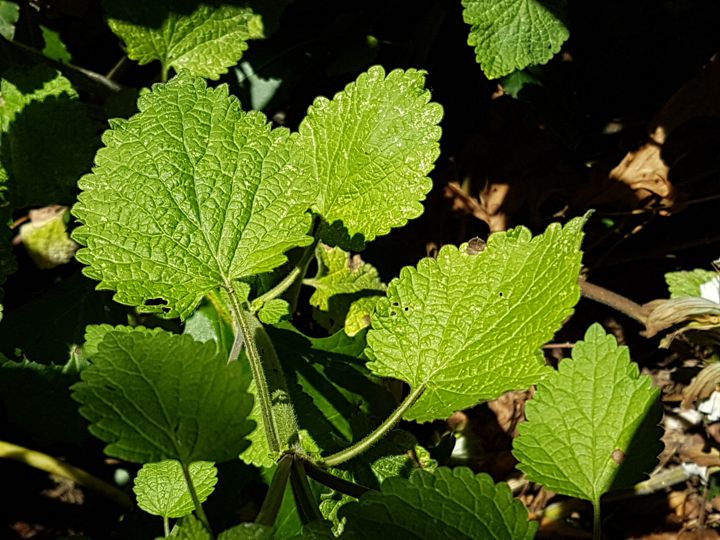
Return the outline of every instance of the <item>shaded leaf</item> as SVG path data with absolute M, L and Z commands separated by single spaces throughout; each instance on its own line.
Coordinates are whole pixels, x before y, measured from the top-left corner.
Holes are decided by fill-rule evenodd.
M 666 273 L 665 278 L 670 294 L 671 298 L 686 297 L 696 297 L 701 296 L 701 286 L 719 276 L 717 272 L 699 269 L 688 271 L 682 271 Z

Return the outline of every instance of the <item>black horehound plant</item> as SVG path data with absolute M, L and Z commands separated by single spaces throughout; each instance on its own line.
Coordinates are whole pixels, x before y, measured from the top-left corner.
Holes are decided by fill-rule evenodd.
M 184 335 L 135 327 L 89 326 L 85 348 L 91 360 L 73 394 L 94 435 L 106 442 L 106 454 L 144 465 L 134 483 L 139 506 L 163 518 L 168 536 L 171 518 L 182 518 L 173 534 L 210 539 L 213 530 L 201 506 L 217 482 L 216 462 L 238 459 L 274 471 L 269 492 L 254 524 L 241 524 L 220 534 L 221 538 L 272 537 L 287 485 L 307 536 L 371 537 L 375 533 L 395 538 L 532 538 L 537 527 L 506 485 L 462 467 L 449 469 L 407 458 L 415 443 L 393 429 L 401 419 L 428 422 L 515 390 L 538 386 L 515 444 L 515 454 L 528 478 L 554 491 L 592 501 L 599 535 L 599 497 L 609 489 L 632 485 L 651 467 L 658 453 L 658 392 L 630 361 L 627 350 L 595 324 L 556 372 L 545 363 L 541 349 L 571 314 L 579 296 L 583 216 L 533 237 L 523 226 L 490 236 L 486 245 L 443 246 L 435 258 L 425 258 L 384 287 L 373 267 L 348 254 L 418 216 L 432 183 L 427 176 L 439 154 L 441 107 L 431 101 L 420 70 L 386 72 L 376 65 L 331 99 L 317 98 L 296 132 L 271 127 L 262 113 L 244 111 L 225 86 L 209 89 L 204 80 L 184 72 L 140 95 L 137 115 L 110 123 L 92 173 L 80 179 L 81 193 L 72 211 L 80 223 L 72 237 L 83 246 L 76 256 L 101 289 L 115 290 L 115 300 L 144 312 L 186 321 Z M 291 324 L 301 282 L 316 289 L 310 301 L 335 333 L 322 339 L 304 337 Z M 402 380 L 406 389 L 396 407 L 387 408 L 395 396 L 382 379 Z M 369 293 L 338 309 L 337 301 L 359 290 Z M 318 275 L 305 278 L 312 256 L 318 257 Z M 336 493 L 318 503 L 317 491 Z

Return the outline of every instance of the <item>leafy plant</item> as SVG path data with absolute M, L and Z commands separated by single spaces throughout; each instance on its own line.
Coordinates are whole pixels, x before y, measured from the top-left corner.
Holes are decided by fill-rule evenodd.
M 548 225 L 538 235 L 521 225 L 455 245 L 446 244 L 388 280 L 371 251 L 387 236 L 422 215 L 440 150 L 442 106 L 433 101 L 424 70 L 368 67 L 331 98 L 317 97 L 295 124 L 250 109 L 239 100 L 227 74 L 248 48 L 248 41 L 264 37 L 273 23 L 264 10 L 239 2 L 127 2 L 103 1 L 108 26 L 123 43 L 128 58 L 142 65 L 159 62 L 154 84 L 140 90 L 134 110 L 101 124 L 97 107 L 86 105 L 71 78 L 82 75 L 58 34 L 42 30 L 44 60 L 29 68 L 22 62 L 2 70 L 0 197 L 3 222 L 29 207 L 72 203 L 70 224 L 67 207 L 52 206 L 49 224 L 31 219 L 17 236 L 38 268 L 62 268 L 74 254 L 98 291 L 111 291 L 115 304 L 91 291 L 78 272 L 3 322 L 0 369 L 3 409 L 11 416 L 43 409 L 42 399 L 16 389 L 22 382 L 51 397 L 57 418 L 54 430 L 29 420 L 20 428 L 31 441 L 82 445 L 87 431 L 103 443 L 104 453 L 136 472 L 133 489 L 139 509 L 162 518 L 165 538 L 364 538 L 378 533 L 400 538 L 533 538 L 539 528 L 506 483 L 466 467 L 450 467 L 455 444 L 465 436 L 419 437 L 419 427 L 519 390 L 537 388 L 513 446 L 525 478 L 558 493 L 590 501 L 595 509 L 595 537 L 601 538 L 600 496 L 611 490 L 631 487 L 647 475 L 661 450 L 659 392 L 629 359 L 629 353 L 595 323 L 556 371 L 542 350 L 572 315 L 582 293 L 641 318 L 641 309 L 581 281 L 583 237 L 591 212 Z M 547 62 L 568 37 L 563 2 L 465 0 L 462 4 L 477 59 L 488 79 Z M 205 509 L 229 484 L 252 480 L 268 485 L 256 507 L 224 510 L 225 519 Z M 123 491 L 73 467 L 62 474 L 124 502 Z M 692 295 L 708 275 L 667 277 L 674 296 Z M 0 34 L 12 40 L 19 12 L 12 2 L 0 2 Z M 0 281 L 15 268 L 9 242 L 0 243 Z M 34 451 L 8 445 L 7 456 L 31 463 Z M 61 340 L 46 338 L 49 318 L 62 320 Z M 54 473 L 63 468 L 47 455 L 37 465 Z M 114 92 L 112 73 L 105 77 L 88 77 Z M 46 160 L 37 160 L 31 148 L 47 143 Z M 79 317 L 63 317 L 68 305 Z

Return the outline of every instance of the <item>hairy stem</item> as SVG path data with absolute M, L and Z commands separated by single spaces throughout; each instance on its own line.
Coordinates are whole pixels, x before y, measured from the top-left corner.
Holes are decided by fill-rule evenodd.
M 580 279 L 579 283 L 581 290 L 583 296 L 590 299 L 610 307 L 645 325 L 647 321 L 647 312 L 642 306 L 634 302 L 623 296 L 599 286 Z
M 317 482 L 336 491 L 355 498 L 359 498 L 365 493 L 372 491 L 371 488 L 352 482 L 346 480 L 329 473 L 309 461 L 305 462 L 305 469 L 308 476 Z
M 291 287 L 300 276 L 304 274 L 309 263 L 314 255 L 318 240 L 316 239 L 312 244 L 306 247 L 301 257 L 286 276 L 277 284 L 272 288 L 258 297 L 253 301 L 254 311 L 258 310 L 267 302 L 278 297 Z
M 322 459 L 319 464 L 329 467 L 335 467 L 357 456 L 366 451 L 380 440 L 400 421 L 402 417 L 417 401 L 422 395 L 426 389 L 426 385 L 421 385 L 411 391 L 408 395 L 393 413 L 379 426 L 367 436 L 351 446 L 337 453 Z
M 273 527 L 277 518 L 278 513 L 281 506 L 290 474 L 293 462 L 293 456 L 289 454 L 285 454 L 279 461 L 270 486 L 258 515 L 255 521 L 256 524 Z
M 72 466 L 46 454 L 4 441 L 0 441 L 0 458 L 12 459 L 33 467 L 71 480 L 94 490 L 127 509 L 132 508 L 132 503 L 129 497 L 123 492 L 110 484 L 79 468 Z
M 226 286 L 230 300 L 230 304 L 236 335 L 229 361 L 235 361 L 240 351 L 240 346 L 244 343 L 246 347 L 246 352 L 255 384 L 255 393 L 260 407 L 263 425 L 270 450 L 276 452 L 280 451 L 281 444 L 277 426 L 272 413 L 272 403 L 269 389 L 263 366 L 262 358 L 257 346 L 249 317 L 255 317 L 243 308 L 233 288 L 228 284 Z
M 200 502 L 193 482 L 189 470 L 189 466 L 185 463 L 181 463 L 184 478 L 196 511 L 197 516 L 208 530 L 211 531 L 208 519 Z
M 298 459 L 294 459 L 291 474 L 291 484 L 296 503 L 297 510 L 303 524 L 318 520 L 324 519 L 316 503 L 306 475 L 303 461 Z

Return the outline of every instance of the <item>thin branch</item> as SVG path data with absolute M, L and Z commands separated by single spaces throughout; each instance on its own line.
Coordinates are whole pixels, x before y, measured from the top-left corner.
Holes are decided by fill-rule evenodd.
M 200 502 L 193 482 L 189 470 L 189 466 L 185 463 L 181 463 L 182 472 L 192 500 L 198 517 L 207 529 L 209 531 L 213 531 L 210 527 L 208 519 Z
M 326 486 L 336 491 L 355 498 L 359 498 L 364 494 L 373 490 L 365 486 L 352 482 L 346 480 L 332 474 L 316 466 L 313 462 L 307 461 L 305 464 L 305 469 L 308 476 L 317 482 Z
M 304 273 L 310 261 L 314 255 L 318 240 L 316 239 L 311 245 L 307 246 L 301 257 L 286 276 L 277 284 L 272 288 L 252 301 L 253 311 L 257 311 L 266 303 L 273 299 L 277 298 L 290 288 L 300 275 Z
M 323 516 L 320 512 L 306 475 L 303 461 L 296 458 L 293 462 L 290 478 L 292 488 L 295 499 L 297 510 L 303 524 L 318 520 L 322 520 Z
M 293 456 L 289 454 L 285 454 L 279 461 L 270 486 L 257 517 L 254 523 L 270 527 L 274 526 L 281 506 L 290 474 L 293 461 Z
M 629 299 L 614 292 L 581 279 L 579 283 L 581 290 L 583 296 L 590 299 L 610 307 L 645 325 L 647 321 L 648 314 L 644 307 Z

